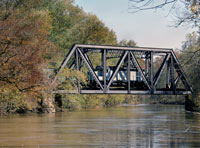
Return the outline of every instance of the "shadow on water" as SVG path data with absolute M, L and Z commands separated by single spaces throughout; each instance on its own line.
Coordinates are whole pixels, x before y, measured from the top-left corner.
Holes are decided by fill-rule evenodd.
M 74 112 L 67 112 L 52 114 L 21 116 L 0 117 L 0 147 L 40 147 L 44 148 L 53 147 L 86 148 L 90 147 L 101 148 L 163 148 L 187 148 L 200 147 L 200 114 L 185 113 L 184 106 L 160 105 L 141 105 L 137 106 L 124 106 L 106 109 Z

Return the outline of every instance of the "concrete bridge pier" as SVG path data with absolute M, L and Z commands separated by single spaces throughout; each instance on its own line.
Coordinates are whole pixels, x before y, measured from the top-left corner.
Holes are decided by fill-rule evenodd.
M 42 106 L 42 112 L 47 113 L 55 113 L 56 112 L 55 109 L 55 103 L 54 102 L 55 94 L 48 93 L 44 93 L 43 95 Z
M 193 99 L 195 98 L 191 95 L 186 95 L 185 98 L 185 110 L 190 111 L 200 111 L 200 109 L 198 105 L 197 104 L 196 100 Z

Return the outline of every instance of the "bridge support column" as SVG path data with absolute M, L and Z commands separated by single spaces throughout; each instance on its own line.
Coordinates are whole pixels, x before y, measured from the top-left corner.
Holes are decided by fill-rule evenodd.
M 151 52 L 150 57 L 150 78 L 151 90 L 151 94 L 155 93 L 154 92 L 154 86 L 153 82 L 154 74 L 153 59 L 153 52 Z
M 102 54 L 102 58 L 103 72 L 103 76 L 104 86 L 103 87 L 104 89 L 103 90 L 105 94 L 107 90 L 107 86 L 106 81 L 107 83 L 106 77 L 107 69 L 106 56 L 106 51 L 107 53 L 106 49 L 104 49 Z
M 54 94 L 48 93 L 44 93 L 42 97 L 43 97 L 42 100 L 42 105 L 41 103 L 42 107 L 42 112 L 47 113 L 55 113 L 55 109 L 54 98 Z
M 173 57 L 171 54 L 170 61 L 170 84 L 171 88 L 170 86 L 171 90 L 175 91 L 174 88 L 174 64 Z
M 128 57 L 127 70 L 127 80 L 128 84 L 127 82 L 128 86 L 127 89 L 128 87 L 128 92 L 130 95 L 131 90 L 131 86 L 129 85 L 131 85 L 130 80 L 130 65 L 131 67 L 130 62 L 131 62 L 130 59 L 130 50 L 128 53 Z
M 198 111 L 199 113 L 200 109 L 199 106 L 196 104 L 194 99 L 192 95 L 186 95 L 185 98 L 185 110 L 190 111 Z
M 149 83 L 149 52 L 146 52 L 145 57 L 145 75 Z
M 78 72 L 80 70 L 79 65 L 79 54 L 77 50 L 76 51 L 76 56 L 75 54 L 76 58 L 76 68 Z M 78 82 L 77 88 L 78 86 L 78 91 L 80 94 L 80 82 L 81 81 L 77 80 L 78 81 L 77 84 Z
M 169 85 L 170 76 L 169 72 L 170 68 L 170 64 L 168 60 L 167 62 L 167 66 L 166 77 L 166 88 L 170 88 Z

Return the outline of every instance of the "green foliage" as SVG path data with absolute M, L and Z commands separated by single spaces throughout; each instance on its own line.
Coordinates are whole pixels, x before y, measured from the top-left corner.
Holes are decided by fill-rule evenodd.
M 193 96 L 192 100 L 195 106 L 194 107 L 195 109 L 193 110 L 200 110 L 197 108 L 200 108 L 199 104 L 200 100 L 199 101 L 200 97 L 200 67 L 200 39 L 199 41 L 200 37 L 195 33 L 194 33 L 187 35 L 187 36 L 186 40 L 183 46 L 182 54 L 180 56 L 181 63 L 183 64 L 183 67 L 186 72 L 187 75 L 190 83 L 191 83 L 193 90 L 194 91 L 192 95 Z
M 25 97 L 24 94 L 19 91 L 20 90 L 15 89 L 11 89 L 1 88 L 0 99 L 0 115 L 1 113 L 16 112 L 20 112 L 25 109 L 26 109 Z
M 150 96 L 149 101 L 149 103 L 156 104 L 158 103 L 163 104 L 177 104 L 181 105 L 185 104 L 185 96 L 170 95 L 166 95 L 162 96 L 158 95 L 152 95 L 154 96 Z
M 124 99 L 122 103 L 125 104 L 136 104 L 141 103 L 141 99 L 140 101 L 139 96 L 126 95 L 125 97 L 124 95 Z
M 83 83 L 81 84 L 86 84 L 87 82 L 86 75 L 83 73 L 79 71 L 75 70 L 71 70 L 67 68 L 64 68 L 58 75 L 57 84 L 58 82 L 58 89 L 67 90 L 74 90 L 78 84 L 78 82 Z
M 85 44 L 91 44 L 108 45 L 116 45 L 117 43 L 115 34 L 111 29 L 111 31 L 106 27 L 105 26 L 95 15 L 91 14 L 87 14 L 83 20 L 81 20 L 80 25 L 81 26 L 77 26 L 76 31 L 77 34 L 79 34 L 79 42 Z
M 81 108 L 81 106 L 82 102 L 81 104 L 82 99 L 80 99 L 80 97 L 76 95 L 62 95 L 62 100 L 63 106 L 62 107 L 71 111 L 72 110 L 80 110 Z
M 59 50 L 60 56 L 60 61 L 54 63 L 54 66 L 57 67 L 60 65 L 65 55 L 72 46 L 74 43 L 87 44 L 99 44 L 116 45 L 117 41 L 115 33 L 104 25 L 95 15 L 91 14 L 87 14 L 80 8 L 73 5 L 73 1 L 69 0 L 62 0 L 58 1 L 56 0 L 52 0 L 47 3 L 48 10 L 52 20 L 52 27 L 50 31 L 50 39 L 56 46 Z
M 108 99 L 106 99 L 105 104 L 105 106 L 112 106 L 120 104 L 124 101 L 125 97 L 122 95 L 108 95 Z
M 183 66 L 186 72 L 190 82 L 192 84 L 194 91 L 194 95 L 197 96 L 199 95 L 200 89 L 200 77 L 199 72 L 200 74 L 200 67 L 199 69 L 200 63 L 200 44 L 198 35 L 196 33 L 192 33 L 187 36 L 187 42 L 186 40 L 183 46 L 183 50 L 182 53 L 180 57 L 181 63 L 183 63 Z
M 124 40 L 123 40 L 119 42 L 119 45 L 122 46 L 131 47 L 135 47 L 136 46 L 136 42 L 133 40 L 128 40 L 130 41 Z
M 62 109 L 75 110 L 85 109 L 98 108 L 113 106 L 118 105 L 124 103 L 134 104 L 137 102 L 135 98 L 132 96 L 126 96 L 126 97 L 123 95 L 92 95 L 74 94 L 76 95 L 73 94 L 69 95 L 62 95 Z

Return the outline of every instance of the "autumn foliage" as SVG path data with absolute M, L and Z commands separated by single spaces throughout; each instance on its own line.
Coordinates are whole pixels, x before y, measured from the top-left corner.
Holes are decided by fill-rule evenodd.
M 37 102 L 35 100 L 41 91 L 40 90 L 44 88 L 45 78 L 42 69 L 45 65 L 46 60 L 44 59 L 44 55 L 50 50 L 51 44 L 48 40 L 48 20 L 48 14 L 43 11 L 25 11 L 22 9 L 10 7 L 5 10 L 0 12 L 0 96 L 0 107 L 5 109 L 1 109 L 7 112 L 20 110 L 23 108 L 27 108 L 32 109 L 32 104 L 27 103 Z
M 117 43 L 115 32 L 106 27 L 95 15 L 86 13 L 80 8 L 74 5 L 73 0 L 48 0 L 50 1 L 42 0 L 10 0 L 8 1 L 0 1 L 0 79 L 0 113 L 33 111 L 41 111 L 44 106 L 44 101 L 49 94 L 49 93 L 55 86 L 51 86 L 51 78 L 49 78 L 46 72 L 49 69 L 57 69 L 68 51 L 74 43 L 95 44 L 99 44 L 116 45 Z M 72 97 L 67 96 L 64 98 L 69 104 L 74 105 L 73 99 L 78 100 L 78 104 L 84 106 L 85 103 L 94 104 L 93 96 L 88 96 L 86 101 L 84 96 L 76 95 Z M 63 87 L 69 87 L 70 83 L 66 82 L 65 85 L 59 84 L 59 80 L 57 85 Z M 108 99 L 110 97 L 104 97 Z

